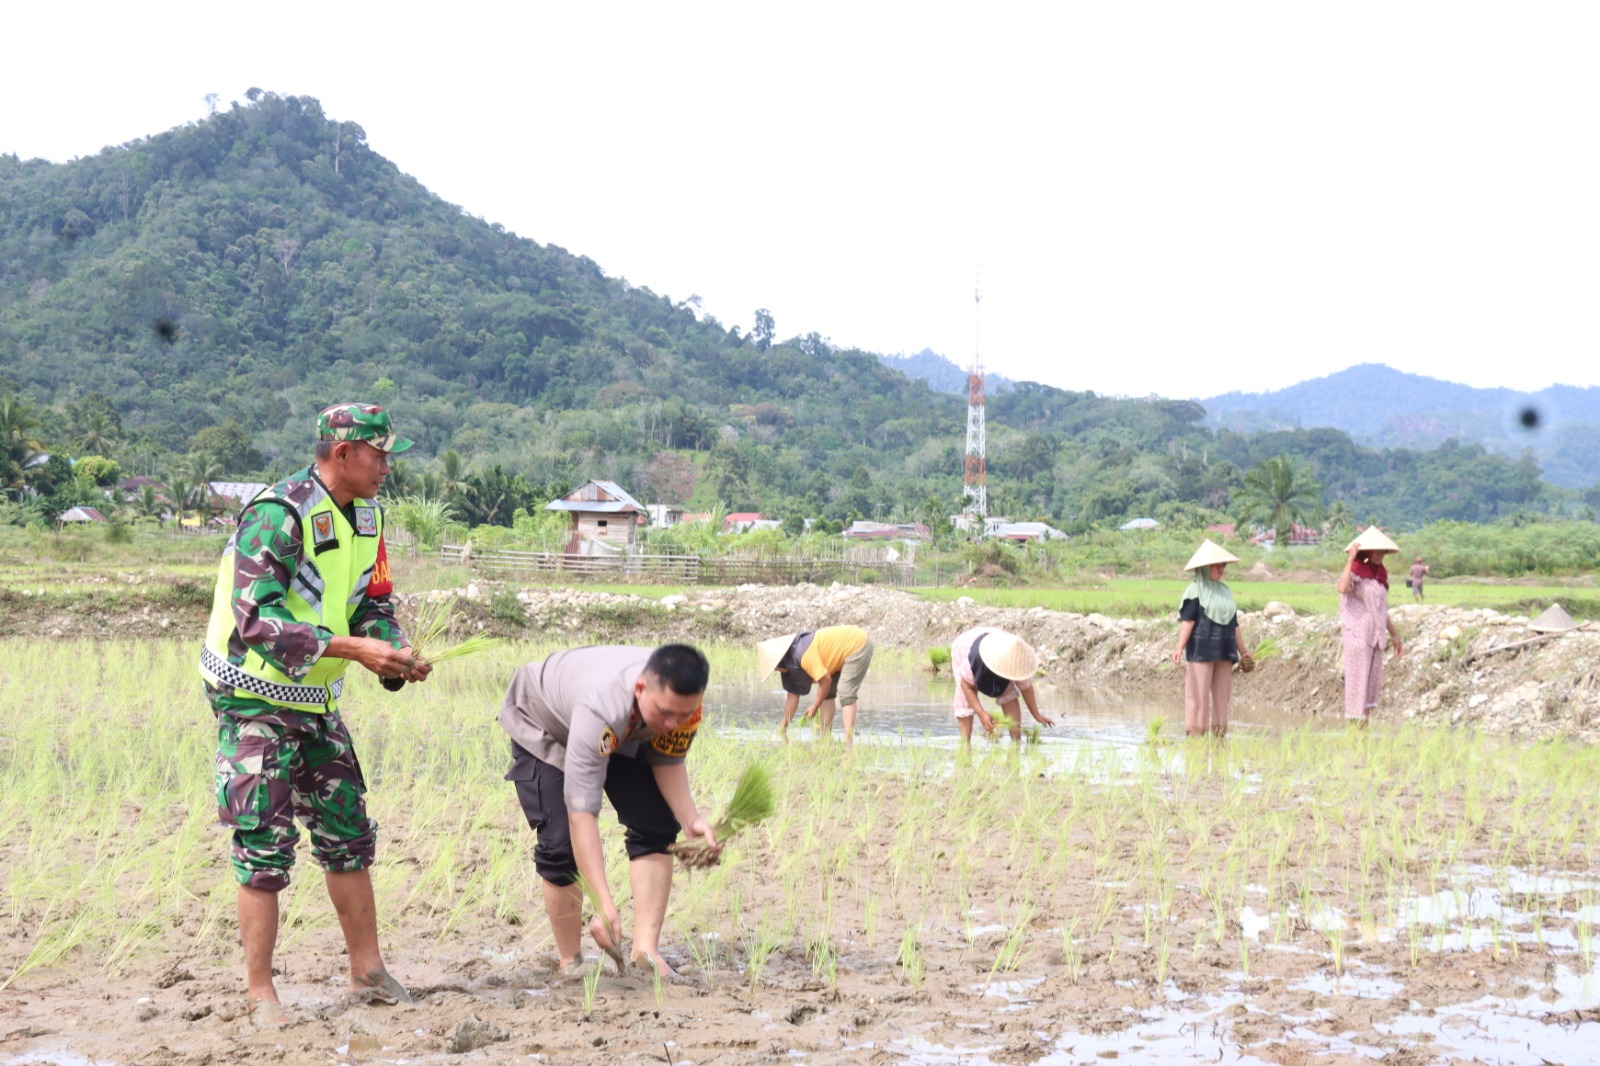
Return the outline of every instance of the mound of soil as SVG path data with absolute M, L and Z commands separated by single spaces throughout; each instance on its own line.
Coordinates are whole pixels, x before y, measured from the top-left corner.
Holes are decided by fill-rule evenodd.
M 692 591 L 659 599 L 564 588 L 521 588 L 515 583 L 480 581 L 459 589 L 396 596 L 402 619 L 425 597 L 455 597 L 460 627 L 514 639 L 657 643 L 665 640 L 754 642 L 767 637 L 839 624 L 862 625 L 881 647 L 942 647 L 965 628 L 987 624 L 1020 634 L 1040 651 L 1043 672 L 1051 679 L 1127 691 L 1169 692 L 1179 683 L 1169 658 L 1177 635 L 1175 619 L 1131 620 L 1030 608 L 984 607 L 967 597 L 936 603 L 899 590 L 874 586 L 758 585 Z M 1498 651 L 1533 636 L 1526 615 L 1401 603 L 1392 612 L 1407 649 L 1403 658 L 1388 660 L 1379 717 L 1461 725 L 1516 737 L 1600 740 L 1600 632 L 1584 629 Z M 33 638 L 201 638 L 211 591 L 194 581 L 124 575 L 104 579 L 106 589 L 43 594 L 0 590 L 0 634 Z M 1298 614 L 1283 604 L 1269 603 L 1260 611 L 1240 615 L 1248 644 L 1270 640 L 1277 650 L 1251 675 L 1235 675 L 1235 698 L 1315 715 L 1342 715 L 1342 656 L 1337 619 Z

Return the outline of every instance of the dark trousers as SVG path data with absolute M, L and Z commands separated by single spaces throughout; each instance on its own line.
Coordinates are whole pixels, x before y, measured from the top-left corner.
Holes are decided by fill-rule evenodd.
M 564 792 L 564 771 L 540 760 L 512 741 L 512 767 L 505 777 L 514 783 L 521 808 L 537 836 L 534 857 L 536 870 L 543 879 L 557 885 L 571 884 L 577 871 Z M 682 829 L 658 787 L 651 767 L 644 759 L 613 755 L 609 760 L 604 790 L 625 830 L 625 849 L 630 860 L 666 852 Z

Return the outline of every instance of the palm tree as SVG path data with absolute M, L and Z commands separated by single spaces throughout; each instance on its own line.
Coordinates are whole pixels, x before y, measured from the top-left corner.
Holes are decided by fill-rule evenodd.
M 1326 517 L 1326 526 L 1330 533 L 1338 533 L 1350 528 L 1354 519 L 1347 504 L 1341 500 L 1337 500 L 1329 505 Z
M 31 406 L 17 396 L 8 394 L 0 397 L 0 483 L 8 490 L 21 487 L 26 466 L 43 452 L 44 445 L 35 432 L 41 425 Z
M 187 473 L 194 485 L 196 506 L 200 514 L 202 524 L 210 520 L 213 494 L 212 483 L 221 477 L 222 467 L 211 455 L 204 453 L 195 453 L 189 457 Z
M 1322 487 L 1284 453 L 1263 461 L 1245 475 L 1235 498 L 1240 523 L 1257 523 L 1274 528 L 1276 546 L 1286 548 L 1292 525 L 1305 519 L 1318 503 Z
M 191 481 L 184 475 L 175 470 L 172 475 L 168 477 L 167 482 L 172 501 L 174 519 L 181 528 L 184 512 L 189 506 L 195 490 Z
M 446 500 L 465 495 L 469 489 L 464 461 L 458 452 L 450 448 L 440 455 L 443 476 L 442 495 Z
M 86 424 L 79 445 L 86 454 L 109 456 L 114 452 L 120 440 L 120 435 L 115 426 L 103 411 L 95 410 L 88 413 Z
M 164 501 L 153 485 L 147 484 L 142 486 L 138 497 L 134 502 L 135 509 L 140 517 L 160 519 L 162 513 L 165 507 Z

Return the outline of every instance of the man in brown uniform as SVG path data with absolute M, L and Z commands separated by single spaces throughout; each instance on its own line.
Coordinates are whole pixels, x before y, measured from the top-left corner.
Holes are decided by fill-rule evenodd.
M 655 649 L 609 646 L 570 649 L 521 667 L 511 679 L 498 719 L 511 739 L 513 762 L 506 778 L 514 783 L 525 816 L 537 835 L 534 858 L 563 971 L 581 960 L 580 926 L 583 896 L 576 874 L 597 894 L 601 909 L 588 928 L 597 945 L 622 964 L 620 918 L 606 878 L 598 821 L 602 794 L 609 798 L 624 829 L 635 908 L 633 961 L 670 978 L 674 972 L 659 956 L 659 938 L 671 887 L 673 860 L 667 849 L 682 830 L 717 847 L 712 830 L 693 802 L 684 761 L 700 724 L 710 665 L 696 648 L 679 644 Z

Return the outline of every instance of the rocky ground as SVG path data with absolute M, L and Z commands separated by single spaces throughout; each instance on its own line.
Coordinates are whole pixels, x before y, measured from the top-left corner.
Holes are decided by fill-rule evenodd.
M 1177 683 L 1170 657 L 1176 633 L 1175 621 L 1119 619 L 1046 610 L 985 607 L 965 597 L 948 604 L 931 602 L 900 590 L 874 586 L 744 586 L 651 598 L 483 581 L 425 595 L 459 597 L 467 624 L 511 637 L 650 642 L 668 639 L 753 642 L 764 637 L 842 623 L 864 626 L 880 646 L 936 648 L 970 625 L 994 625 L 1020 634 L 1041 652 L 1044 673 L 1055 680 L 1138 693 L 1170 690 Z M 1525 617 L 1478 609 L 1402 604 L 1392 612 L 1407 649 L 1403 659 L 1388 659 L 1379 719 L 1451 724 L 1529 739 L 1565 737 L 1590 742 L 1600 739 L 1600 630 L 1584 628 L 1514 648 L 1508 646 L 1535 638 Z M 109 580 L 104 594 L 61 597 L 0 593 L 0 634 L 38 637 L 201 636 L 210 590 L 130 576 Z M 1275 603 L 1241 617 L 1248 644 L 1267 649 L 1257 673 L 1236 676 L 1235 698 L 1315 715 L 1342 714 L 1341 651 L 1337 619 L 1299 613 Z M 420 595 L 400 596 L 402 611 L 413 609 Z

